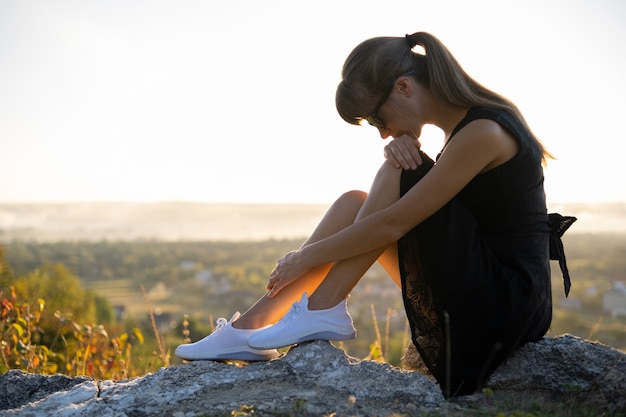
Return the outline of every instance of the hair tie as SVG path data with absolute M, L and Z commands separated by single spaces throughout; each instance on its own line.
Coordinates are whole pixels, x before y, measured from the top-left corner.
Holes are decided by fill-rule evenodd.
M 417 45 L 413 37 L 413 35 L 407 34 L 405 36 L 406 41 L 408 45 L 409 49 L 411 49 Z

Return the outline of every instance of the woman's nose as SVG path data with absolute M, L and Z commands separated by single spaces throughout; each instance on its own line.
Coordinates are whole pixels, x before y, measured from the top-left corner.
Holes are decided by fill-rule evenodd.
M 384 127 L 379 127 L 381 128 L 378 128 L 381 139 L 385 140 L 386 139 L 390 136 L 390 130 Z

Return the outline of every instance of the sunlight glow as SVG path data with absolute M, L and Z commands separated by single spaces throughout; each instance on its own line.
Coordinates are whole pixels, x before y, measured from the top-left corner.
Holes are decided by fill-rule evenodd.
M 347 189 L 367 189 L 382 160 L 384 143 L 373 128 L 346 125 L 335 112 L 334 95 L 343 62 L 353 47 L 370 36 L 399 36 L 423 29 L 437 35 L 450 49 L 468 73 L 484 85 L 511 98 L 521 109 L 535 132 L 558 157 L 546 171 L 546 188 L 551 201 L 626 201 L 625 171 L 621 153 L 613 151 L 626 109 L 626 55 L 619 53 L 625 34 L 626 3 L 617 0 L 540 2 L 444 1 L 425 4 L 407 0 L 393 1 L 373 15 L 363 1 L 335 2 L 331 5 L 278 1 L 203 2 L 165 0 L 128 2 L 63 0 L 56 2 L 7 0 L 0 5 L 0 201 L 109 201 L 330 202 Z M 426 129 L 420 142 L 434 156 L 443 139 L 439 131 Z

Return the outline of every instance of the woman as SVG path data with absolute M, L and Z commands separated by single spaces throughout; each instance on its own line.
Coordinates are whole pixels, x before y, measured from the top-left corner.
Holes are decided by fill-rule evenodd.
M 527 342 L 541 339 L 551 323 L 551 297 L 549 257 L 551 222 L 546 210 L 542 165 L 551 156 L 530 131 L 518 109 L 510 101 L 475 82 L 463 70 L 441 42 L 428 33 L 420 32 L 402 37 L 385 37 L 370 39 L 357 46 L 345 62 L 336 97 L 337 112 L 351 125 L 366 121 L 379 130 L 382 139 L 394 138 L 385 148 L 386 163 L 382 165 L 368 194 L 356 191 L 346 193 L 334 203 L 310 238 L 298 249 L 279 259 L 267 285 L 268 293 L 243 315 L 236 313 L 229 322 L 222 318 L 215 332 L 198 342 L 179 346 L 175 353 L 183 359 L 232 359 L 263 360 L 277 357 L 276 348 L 314 339 L 345 340 L 356 336 L 346 305 L 347 296 L 372 263 L 378 260 L 401 288 L 415 346 L 447 397 L 475 392 L 489 375 L 514 349 Z M 435 125 L 445 133 L 445 141 L 436 163 L 420 151 L 418 138 L 425 123 Z M 419 44 L 424 53 L 412 51 Z

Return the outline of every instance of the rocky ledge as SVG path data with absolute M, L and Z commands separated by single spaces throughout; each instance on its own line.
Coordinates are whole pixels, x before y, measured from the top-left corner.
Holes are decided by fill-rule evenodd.
M 626 353 L 609 347 L 571 336 L 565 335 L 525 346 L 518 351 L 491 376 L 488 389 L 482 393 L 446 401 L 437 385 L 427 376 L 418 372 L 402 370 L 383 363 L 354 359 L 329 343 L 321 341 L 300 345 L 276 360 L 245 365 L 205 361 L 170 367 L 142 377 L 118 381 L 98 381 L 83 377 L 71 378 L 60 375 L 44 376 L 13 371 L 0 375 L 0 416 L 50 416 L 63 417 L 86 416 L 135 417 L 154 416 L 192 417 L 201 416 L 331 416 L 476 415 L 477 410 L 495 413 L 531 410 L 566 410 L 564 415 L 626 415 Z

